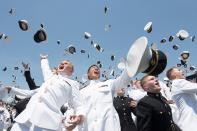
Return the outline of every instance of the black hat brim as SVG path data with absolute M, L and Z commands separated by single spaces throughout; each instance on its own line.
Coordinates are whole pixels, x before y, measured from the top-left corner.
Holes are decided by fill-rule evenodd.
M 46 40 L 47 39 L 47 35 L 45 30 L 43 29 L 41 29 L 37 31 L 34 35 L 34 41 L 38 43 L 39 43 Z
M 162 51 L 158 50 L 152 50 L 152 59 L 150 60 L 149 67 L 142 73 L 147 73 L 149 75 L 157 76 L 161 73 L 163 72 L 166 67 L 167 63 L 167 58 L 166 56 Z

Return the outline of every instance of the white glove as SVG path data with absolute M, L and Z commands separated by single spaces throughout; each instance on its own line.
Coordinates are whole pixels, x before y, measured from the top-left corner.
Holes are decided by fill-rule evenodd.
M 43 59 L 47 59 L 48 57 L 47 53 L 46 55 L 42 54 L 40 54 L 40 58 Z

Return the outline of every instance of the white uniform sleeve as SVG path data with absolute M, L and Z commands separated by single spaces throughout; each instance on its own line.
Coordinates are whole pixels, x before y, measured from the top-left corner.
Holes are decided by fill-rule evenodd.
M 41 69 L 43 74 L 44 80 L 45 81 L 50 78 L 53 74 L 49 66 L 49 64 L 48 59 L 41 59 Z
M 40 88 L 38 88 L 34 90 L 26 90 L 13 87 L 11 87 L 11 93 L 16 94 L 14 95 L 19 95 L 25 97 L 30 97 L 34 95 L 36 93 L 37 93 Z
M 75 86 L 72 87 L 72 99 L 70 99 L 69 104 L 70 107 L 71 105 L 72 109 L 73 107 L 76 115 L 81 115 L 85 116 L 85 111 L 84 106 L 83 99 L 78 88 L 79 88 L 79 83 L 76 82 Z
M 174 84 L 175 87 L 176 85 L 176 87 L 179 91 L 179 93 L 187 93 L 192 94 L 197 93 L 197 84 L 195 83 L 193 83 L 184 79 L 179 79 L 181 80 L 174 80 L 172 84 L 172 89 Z
M 124 70 L 120 76 L 114 80 L 113 81 L 112 85 L 112 89 L 115 90 L 119 88 L 126 88 L 130 81 L 130 77 L 128 75 L 126 70 Z
M 161 91 L 160 91 L 165 98 L 167 98 L 167 100 L 171 100 L 172 99 L 171 96 L 170 87 L 167 87 L 165 83 L 161 81 L 159 81 L 159 83 L 161 87 Z

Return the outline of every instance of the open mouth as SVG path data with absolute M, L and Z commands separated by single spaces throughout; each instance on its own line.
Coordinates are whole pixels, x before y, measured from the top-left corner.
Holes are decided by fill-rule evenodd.
M 98 71 L 94 71 L 94 74 L 99 75 L 99 72 Z
M 64 69 L 64 65 L 59 65 L 59 69 L 62 70 Z
M 156 82 L 155 85 L 159 86 L 159 82 Z

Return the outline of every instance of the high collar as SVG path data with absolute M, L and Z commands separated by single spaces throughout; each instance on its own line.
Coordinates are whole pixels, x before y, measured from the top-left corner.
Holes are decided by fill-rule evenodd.
M 58 75 L 65 78 L 69 78 L 69 76 L 64 73 L 60 72 Z
M 95 84 L 101 81 L 99 80 L 90 80 L 89 83 L 89 85 Z
M 162 94 L 160 93 L 155 93 L 147 92 L 147 94 L 148 96 L 160 99 L 162 98 Z
M 121 99 L 127 97 L 123 95 L 124 96 L 118 96 L 116 97 Z

